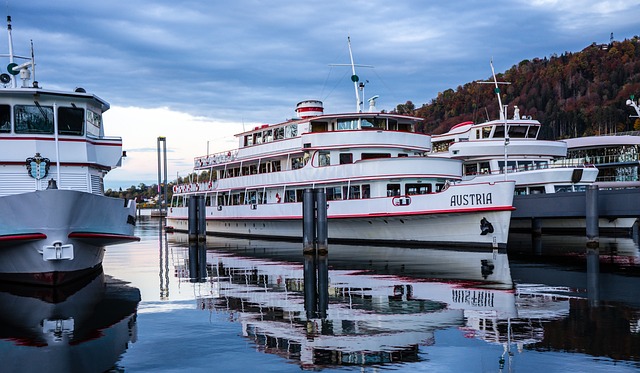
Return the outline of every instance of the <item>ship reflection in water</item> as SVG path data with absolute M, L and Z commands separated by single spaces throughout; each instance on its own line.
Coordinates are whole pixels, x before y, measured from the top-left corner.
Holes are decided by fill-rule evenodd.
M 502 355 L 496 357 L 495 367 L 508 369 L 515 358 L 526 350 L 580 352 L 618 360 L 639 361 L 639 311 L 623 306 L 609 307 L 598 291 L 599 283 L 588 289 L 584 271 L 575 273 L 581 278 L 579 285 L 574 287 L 554 283 L 544 272 L 532 282 L 513 281 L 507 253 L 500 251 L 460 251 L 429 249 L 376 248 L 330 244 L 328 256 L 303 256 L 300 245 L 276 242 L 208 237 L 208 244 L 188 244 L 185 236 L 173 234 L 170 238 L 175 256 L 176 275 L 183 281 L 198 282 L 197 305 L 201 310 L 229 312 L 242 326 L 243 335 L 252 341 L 258 349 L 298 362 L 304 368 L 319 368 L 333 366 L 420 362 L 427 357 L 419 347 L 435 345 L 437 330 L 458 329 L 466 337 L 502 346 Z M 328 263 L 326 291 L 320 284 L 321 273 Z M 528 275 L 527 266 L 518 265 L 517 276 Z M 309 296 L 318 300 L 311 310 Z
M 0 360 L 2 364 L 0 371 L 15 372 L 103 372 L 112 368 L 127 348 L 128 344 L 136 341 L 136 310 L 141 297 L 138 288 L 131 287 L 100 272 L 99 274 L 61 287 L 40 287 L 5 284 L 0 285 Z

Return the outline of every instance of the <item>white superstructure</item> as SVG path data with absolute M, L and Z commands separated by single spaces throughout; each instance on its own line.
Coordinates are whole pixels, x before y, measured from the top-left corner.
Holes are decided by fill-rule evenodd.
M 263 125 L 238 135 L 239 149 L 195 158 L 195 170 L 201 172 L 199 179 L 188 184 L 175 186 L 172 203 L 167 216 L 167 224 L 179 231 L 187 231 L 187 200 L 190 195 L 200 194 L 206 197 L 207 233 L 243 236 L 291 238 L 302 238 L 302 196 L 305 188 L 325 188 L 328 209 L 329 240 L 420 243 L 461 244 L 485 246 L 497 246 L 506 244 L 513 194 L 513 182 L 457 183 L 461 178 L 461 163 L 457 160 L 428 157 L 430 136 L 414 132 L 415 125 L 420 122 L 420 118 L 384 113 L 355 113 L 308 116 L 273 125 Z

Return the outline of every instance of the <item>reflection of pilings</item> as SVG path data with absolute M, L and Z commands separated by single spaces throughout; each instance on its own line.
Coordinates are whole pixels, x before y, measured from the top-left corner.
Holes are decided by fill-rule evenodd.
M 599 249 L 597 248 L 595 249 L 587 248 L 586 256 L 587 258 L 587 296 L 589 305 L 595 307 L 599 305 Z
M 317 269 L 317 282 L 318 304 L 318 311 L 320 319 L 326 319 L 327 316 L 329 291 L 328 286 L 329 277 L 328 272 L 328 255 L 319 255 L 316 257 Z
M 204 242 L 198 241 L 189 241 L 189 274 L 190 282 L 205 282 L 207 277 L 206 266 L 206 247 Z
M 532 218 L 531 223 L 532 235 L 535 236 L 541 236 L 542 232 L 542 219 L 538 218 Z
M 303 252 L 308 253 L 316 251 L 325 252 L 328 250 L 328 234 L 327 211 L 326 194 L 323 188 L 317 189 L 305 189 L 303 196 Z
M 163 210 L 166 214 L 167 206 L 167 167 L 166 144 L 166 137 L 158 137 L 157 140 L 158 169 L 158 202 L 160 203 L 159 210 L 162 216 Z M 162 180 L 162 175 L 164 177 Z
M 312 319 L 317 318 L 326 319 L 328 307 L 328 259 L 327 255 L 320 255 L 304 254 L 304 303 L 307 319 Z
M 592 248 L 598 248 L 599 244 L 599 231 L 598 222 L 599 218 L 598 205 L 598 186 L 594 185 L 589 185 L 586 191 L 586 203 L 585 210 L 586 225 L 587 247 Z
M 199 195 L 193 195 L 189 197 L 188 216 L 188 225 L 189 241 L 202 241 L 206 240 L 206 215 L 205 200 L 203 196 Z
M 168 244 L 166 240 L 166 232 L 162 228 L 164 218 L 158 220 L 159 242 L 159 269 L 160 299 L 167 299 L 169 295 L 169 291 L 168 260 Z
M 312 319 L 316 317 L 317 297 L 316 289 L 317 279 L 317 274 L 315 266 L 315 255 L 305 254 L 304 257 L 304 301 L 307 319 Z

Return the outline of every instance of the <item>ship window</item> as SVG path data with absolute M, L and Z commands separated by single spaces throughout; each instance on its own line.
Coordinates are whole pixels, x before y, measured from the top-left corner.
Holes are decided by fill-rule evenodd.
M 15 105 L 15 132 L 18 133 L 45 134 L 53 134 L 53 108 L 49 106 L 33 105 Z
M 363 160 L 381 158 L 390 158 L 392 154 L 388 153 L 364 153 L 361 155 L 361 159 Z
M 11 131 L 11 110 L 9 105 L 0 105 L 0 133 L 5 132 L 3 133 L 7 133 Z
M 98 137 L 100 136 L 100 132 L 102 125 L 102 119 L 101 115 L 90 110 L 86 110 L 87 128 L 87 135 Z
M 341 164 L 348 164 L 353 163 L 353 154 L 351 153 L 340 153 L 339 158 L 340 165 Z
M 482 128 L 482 138 L 490 138 L 491 136 L 491 131 L 492 127 L 491 126 L 487 126 Z
M 544 186 L 538 186 L 536 187 L 530 187 L 529 190 L 529 194 L 544 194 L 545 192 Z
M 285 138 L 290 138 L 297 137 L 297 126 L 296 124 L 292 124 L 285 127 Z
M 527 126 L 513 126 L 509 127 L 509 136 L 513 138 L 522 138 L 526 137 L 528 128 Z
M 62 135 L 73 135 L 82 136 L 84 133 L 84 109 L 80 108 L 66 107 L 59 107 L 58 110 L 58 133 Z
M 465 164 L 464 167 L 464 175 L 476 175 L 477 173 L 477 164 L 475 163 L 471 164 Z
M 321 167 L 330 165 L 330 153 L 327 151 L 320 151 L 319 154 L 318 161 L 318 165 Z
M 400 188 L 400 184 L 387 184 L 387 195 L 388 197 L 395 196 L 399 196 L 400 194 L 401 189 Z
M 249 146 L 253 145 L 253 136 L 251 135 L 245 135 L 245 142 L 244 140 L 245 146 Z
M 427 194 L 431 192 L 431 184 L 425 184 L 419 183 L 421 184 L 406 184 L 405 187 L 405 193 L 406 195 L 410 195 Z
M 527 138 L 537 138 L 538 130 L 539 132 L 539 127 L 537 126 L 530 126 L 528 130 Z
M 360 199 L 361 197 L 360 190 L 360 186 L 358 185 L 354 185 L 356 186 L 350 186 L 349 189 L 348 199 Z
M 327 201 L 338 200 L 342 200 L 342 188 L 340 187 L 327 187 L 326 190 L 326 199 Z
M 290 202 L 296 202 L 296 195 L 295 190 L 286 190 L 285 193 L 285 197 L 284 201 L 285 203 Z
M 354 130 L 358 128 L 358 122 L 357 120 L 349 119 L 339 119 L 337 125 L 337 129 L 340 130 Z
M 284 139 L 284 127 L 274 128 L 274 140 L 279 140 Z
M 272 129 L 268 129 L 263 132 L 263 136 L 264 142 L 269 142 L 273 141 L 273 135 L 272 137 L 273 132 Z
M 491 171 L 489 162 L 482 162 L 480 163 L 479 164 L 479 169 L 481 174 L 489 174 Z
M 370 186 L 369 184 L 365 184 L 361 186 L 362 195 L 361 196 L 362 199 L 366 199 L 370 198 Z
M 526 195 L 527 193 L 526 191 L 526 187 L 516 187 L 515 190 L 514 194 L 517 195 Z
M 291 169 L 298 169 L 303 167 L 304 165 L 303 161 L 303 157 L 299 156 L 300 157 L 292 157 L 291 160 Z
M 504 126 L 496 126 L 494 132 L 493 138 L 504 138 Z
M 516 162 L 514 161 L 508 161 L 507 164 L 507 172 L 513 172 L 516 166 Z M 504 173 L 504 161 L 499 161 L 498 164 L 500 171 L 500 173 Z

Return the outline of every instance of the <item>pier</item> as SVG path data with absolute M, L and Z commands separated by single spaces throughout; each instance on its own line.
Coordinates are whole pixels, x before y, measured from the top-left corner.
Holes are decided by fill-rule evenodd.
M 515 208 L 512 214 L 512 220 L 531 220 L 531 230 L 535 233 L 547 232 L 552 234 L 554 230 L 560 230 L 564 233 L 569 233 L 566 228 L 557 228 L 545 227 L 545 221 L 564 219 L 586 219 L 590 216 L 596 215 L 596 222 L 598 217 L 614 221 L 619 218 L 640 218 L 640 188 L 629 188 L 627 189 L 595 189 L 594 197 L 589 197 L 589 193 L 594 191 L 539 194 L 514 196 L 513 204 Z M 594 198 L 595 205 L 589 207 L 588 198 Z M 608 230 L 600 227 L 600 232 Z M 585 233 L 586 229 L 582 229 L 579 233 Z

